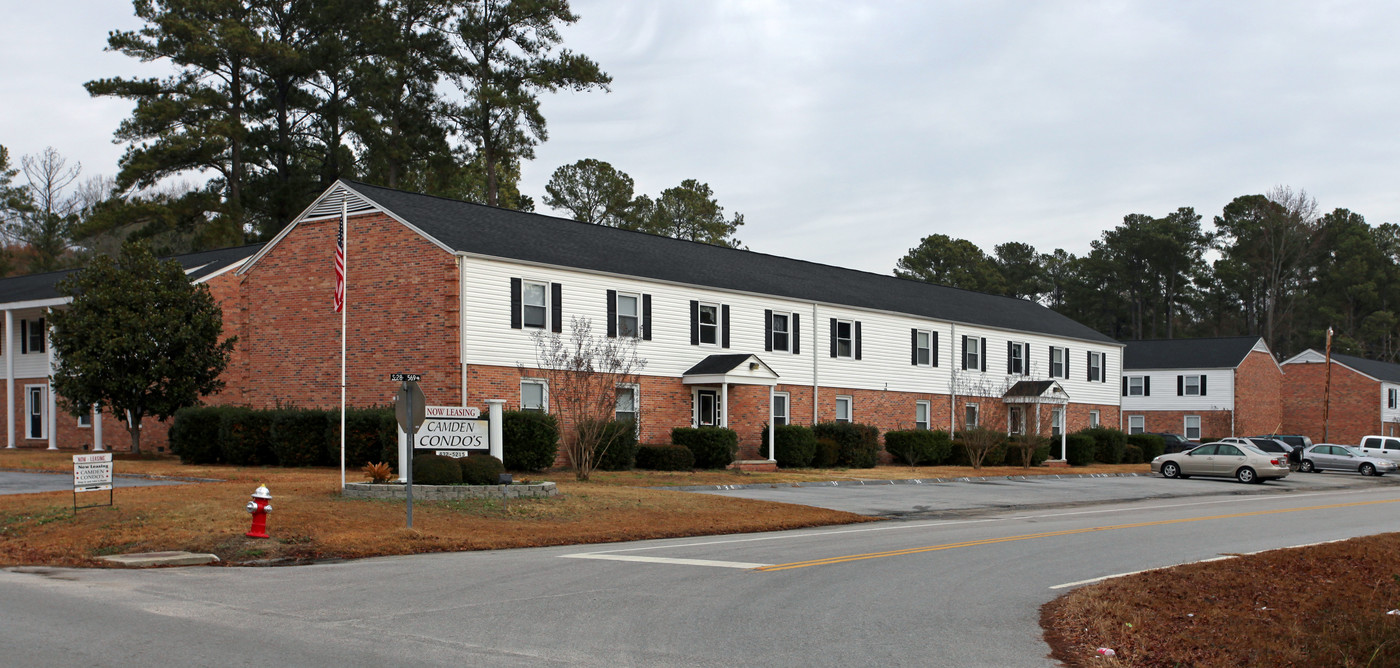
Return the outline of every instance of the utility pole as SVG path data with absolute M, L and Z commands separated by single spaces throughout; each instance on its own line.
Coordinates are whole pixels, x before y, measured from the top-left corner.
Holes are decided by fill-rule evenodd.
M 1326 348 L 1326 371 L 1324 391 L 1324 395 L 1323 418 L 1324 426 L 1323 443 L 1330 442 L 1329 435 L 1330 382 L 1331 370 L 1331 349 L 1333 333 L 1333 329 L 1329 326 L 1327 331 Z

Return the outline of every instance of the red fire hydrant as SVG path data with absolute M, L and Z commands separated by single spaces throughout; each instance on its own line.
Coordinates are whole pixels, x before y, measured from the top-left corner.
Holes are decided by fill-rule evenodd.
M 246 509 L 252 516 L 252 525 L 250 529 L 245 535 L 249 537 L 260 538 L 270 538 L 266 532 L 266 522 L 267 514 L 271 512 L 272 508 L 270 504 L 271 494 L 266 485 L 260 485 L 252 495 L 253 500 L 246 505 Z

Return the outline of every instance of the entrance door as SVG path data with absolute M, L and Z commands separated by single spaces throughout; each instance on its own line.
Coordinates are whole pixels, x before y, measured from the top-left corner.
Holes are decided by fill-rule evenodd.
M 44 430 L 45 386 L 26 386 L 26 439 L 42 439 L 46 437 Z
M 713 390 L 697 390 L 696 399 L 697 426 L 718 426 L 720 422 L 720 410 L 719 393 Z

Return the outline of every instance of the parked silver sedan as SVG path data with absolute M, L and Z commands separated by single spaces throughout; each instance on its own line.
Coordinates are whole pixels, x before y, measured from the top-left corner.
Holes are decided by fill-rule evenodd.
M 1206 444 L 1184 452 L 1158 456 L 1151 463 L 1151 471 L 1167 478 L 1187 478 L 1194 475 L 1207 476 L 1233 477 L 1243 483 L 1257 483 L 1267 479 L 1282 479 L 1290 473 L 1285 456 L 1267 453 L 1254 446 L 1215 442 Z
M 1398 466 L 1396 462 L 1380 457 L 1369 456 L 1350 446 L 1329 444 L 1317 444 L 1306 449 L 1303 454 L 1299 470 L 1305 472 L 1318 472 L 1326 470 L 1357 472 L 1369 476 L 1378 476 L 1396 471 Z

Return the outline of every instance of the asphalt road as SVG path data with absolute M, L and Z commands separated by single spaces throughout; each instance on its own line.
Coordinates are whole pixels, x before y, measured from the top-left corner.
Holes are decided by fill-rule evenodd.
M 0 495 L 73 490 L 73 478 L 71 474 L 38 473 L 0 471 Z M 126 487 L 183 484 L 189 484 L 185 481 L 124 477 L 116 474 L 113 478 L 114 487 Z
M 334 666 L 384 664 L 399 666 L 489 665 L 494 666 L 1049 666 L 1038 623 L 1038 607 L 1081 582 L 1110 575 L 1242 553 L 1400 529 L 1400 489 L 1388 481 L 1327 475 L 1314 489 L 1238 495 L 1239 484 L 1215 485 L 1217 492 L 1179 498 L 1100 503 L 1081 507 L 985 511 L 970 517 L 894 521 L 799 531 L 569 547 L 397 557 L 287 568 L 178 568 L 141 571 L 32 569 L 0 570 L 0 657 L 23 657 L 23 665 Z M 1143 478 L 1142 483 L 1196 483 Z

